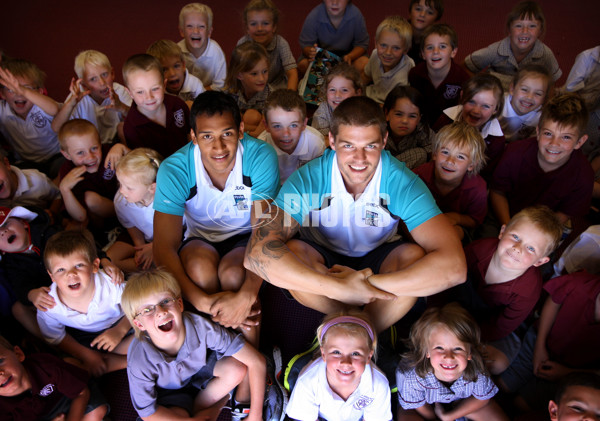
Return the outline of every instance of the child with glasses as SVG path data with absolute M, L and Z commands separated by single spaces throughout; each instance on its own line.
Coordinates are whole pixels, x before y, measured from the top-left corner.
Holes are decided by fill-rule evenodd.
M 195 419 L 216 420 L 231 391 L 243 381 L 249 381 L 250 394 L 242 397 L 239 388 L 234 397 L 236 402 L 250 402 L 248 420 L 262 420 L 262 407 L 264 395 L 266 369 L 265 360 L 257 350 L 245 342 L 242 336 L 224 328 L 199 315 L 183 311 L 180 285 L 170 273 L 162 270 L 156 270 L 131 275 L 122 294 L 122 303 L 125 314 L 134 327 L 136 337 L 129 348 L 127 369 L 132 402 L 139 416 L 144 419 L 172 419 L 191 416 Z

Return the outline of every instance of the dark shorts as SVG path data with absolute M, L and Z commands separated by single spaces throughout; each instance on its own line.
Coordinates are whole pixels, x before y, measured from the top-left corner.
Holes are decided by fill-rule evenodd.
M 73 337 L 78 343 L 86 347 L 105 353 L 109 351 L 107 351 L 93 347 L 89 344 L 98 336 L 103 333 L 106 329 L 101 331 L 93 332 L 85 331 L 70 327 L 66 327 L 66 333 Z M 130 329 L 124 337 L 124 338 L 128 336 L 133 333 L 133 329 Z M 120 318 L 119 321 L 116 322 L 111 326 L 109 328 L 116 326 L 121 320 Z
M 85 410 L 85 414 L 90 412 L 103 405 L 107 406 L 107 415 L 110 411 L 110 406 L 99 389 L 94 379 L 93 379 L 88 382 L 88 387 L 90 391 L 90 396 Z M 72 399 L 63 396 L 57 405 L 53 408 L 51 412 L 39 419 L 42 421 L 48 421 L 52 420 L 61 414 L 65 414 L 69 412 L 72 403 Z
M 349 267 L 356 270 L 361 270 L 369 267 L 374 273 L 378 273 L 382 264 L 385 259 L 394 249 L 407 242 L 403 240 L 398 240 L 382 244 L 365 255 L 361 257 L 356 257 L 346 256 L 332 251 L 310 240 L 302 239 L 301 240 L 312 247 L 323 256 L 325 265 L 329 268 L 337 264 Z M 287 289 L 282 289 L 283 294 L 289 299 L 294 299 Z
M 185 245 L 192 241 L 198 240 L 203 242 L 213 247 L 218 252 L 220 259 L 234 249 L 240 247 L 246 247 L 252 233 L 248 233 L 246 234 L 241 234 L 235 235 L 224 240 L 220 242 L 212 242 L 202 237 L 190 237 L 183 241 L 178 251 L 178 254 Z

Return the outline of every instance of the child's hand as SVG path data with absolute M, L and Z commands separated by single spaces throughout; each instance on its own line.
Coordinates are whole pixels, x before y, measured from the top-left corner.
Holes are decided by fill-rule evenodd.
M 135 250 L 134 260 L 137 267 L 145 270 L 150 268 L 153 262 L 153 243 L 151 242 L 142 246 L 138 246 L 134 247 L 136 251 Z
M 101 259 L 102 267 L 106 273 L 111 279 L 111 282 L 116 285 L 121 285 L 124 281 L 124 275 L 122 270 L 120 269 L 108 259 Z
M 62 190 L 65 189 L 70 191 L 81 181 L 83 180 L 83 175 L 86 171 L 86 166 L 79 166 L 74 168 L 70 172 L 66 174 L 60 182 L 59 188 Z
M 534 350 L 533 361 L 533 367 L 534 373 L 536 377 L 541 370 L 542 365 L 549 361 L 549 355 L 545 346 L 541 346 L 538 348 L 537 346 Z
M 445 421 L 448 420 L 448 419 L 442 406 L 439 402 L 436 402 L 434 405 L 434 411 L 436 415 L 441 421 Z
M 66 416 L 63 412 L 52 419 L 52 421 L 64 421 L 66 420 Z
M 72 96 L 78 104 L 83 98 L 84 97 L 90 94 L 90 90 L 82 90 L 82 79 L 77 79 L 73 77 L 71 81 L 69 89 Z
M 349 53 L 348 55 L 343 56 L 343 61 L 349 64 L 352 64 L 352 58 Z
M 53 297 L 49 295 L 50 288 L 46 287 L 43 287 L 31 290 L 28 294 L 28 298 L 38 310 L 45 312 L 49 309 L 51 309 L 56 305 L 55 301 Z
M 563 378 L 571 372 L 569 368 L 559 363 L 553 361 L 547 360 L 542 363 L 539 370 L 535 373 L 537 377 L 553 382 L 557 381 Z
M 120 143 L 116 143 L 109 151 L 106 156 L 105 163 L 105 168 L 109 168 L 115 170 L 118 163 L 123 156 L 124 156 L 131 151 L 124 145 Z
M 85 355 L 82 357 L 84 366 L 88 372 L 90 372 L 94 377 L 98 377 L 106 373 L 108 369 L 107 363 L 103 355 L 99 352 L 94 350 L 88 349 Z
M 0 84 L 4 85 L 8 89 L 15 93 L 16 95 L 21 96 L 25 95 L 25 88 L 19 84 L 19 82 L 15 76 L 7 69 L 0 68 Z
M 93 347 L 110 352 L 112 352 L 118 344 L 122 341 L 123 337 L 117 330 L 113 328 L 109 328 L 95 338 L 90 344 Z
M 114 109 L 120 112 L 126 113 L 127 107 L 121 102 L 119 97 L 115 92 L 113 88 L 113 86 L 109 86 L 109 95 L 110 103 L 103 108 L 108 109 Z
M 313 61 L 315 58 L 317 51 L 318 47 L 319 46 L 315 43 L 313 47 L 310 48 L 308 59 L 309 61 Z

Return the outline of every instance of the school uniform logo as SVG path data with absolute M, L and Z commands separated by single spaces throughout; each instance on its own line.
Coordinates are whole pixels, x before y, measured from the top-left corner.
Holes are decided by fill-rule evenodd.
M 47 123 L 47 120 L 40 111 L 37 111 L 31 114 L 31 119 L 35 127 L 40 129 L 45 127 Z
M 46 397 L 50 395 L 54 392 L 54 387 L 56 387 L 52 384 L 48 384 L 42 388 L 39 393 L 39 396 Z
M 379 214 L 375 212 L 367 210 L 365 212 L 365 216 L 363 219 L 365 225 L 370 226 L 376 227 L 378 226 L 379 218 Z
M 373 402 L 374 399 L 367 396 L 362 395 L 354 402 L 353 407 L 357 410 L 362 410 Z
M 446 90 L 443 96 L 446 99 L 453 99 L 457 97 L 461 89 L 461 87 L 457 85 L 446 85 Z
M 103 179 L 108 181 L 109 180 L 113 179 L 114 175 L 115 177 L 115 172 L 111 167 L 110 162 L 107 167 L 104 170 L 103 175 Z
M 246 198 L 244 195 L 234 195 L 234 199 L 235 205 L 236 206 L 238 210 L 243 211 L 248 210 L 248 206 Z
M 182 109 L 178 109 L 180 110 L 175 111 L 173 115 L 175 120 L 175 123 L 176 127 L 180 128 L 184 127 L 185 121 L 184 116 L 184 112 Z

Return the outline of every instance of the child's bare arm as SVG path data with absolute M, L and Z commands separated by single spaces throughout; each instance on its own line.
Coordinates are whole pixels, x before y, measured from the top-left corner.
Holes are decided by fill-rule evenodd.
M 264 357 L 251 345 L 246 343 L 233 357 L 247 366 L 248 370 L 248 375 L 250 387 L 250 416 L 246 419 L 258 421 L 262 420 L 262 411 L 265 391 L 266 363 Z
M 62 341 L 58 345 L 59 348 L 65 352 L 81 361 L 85 367 L 93 376 L 97 377 L 107 372 L 108 367 L 105 360 L 100 352 L 90 349 L 78 343 L 73 337 L 68 334 L 66 334 Z
M 120 143 L 117 143 L 111 147 L 106 156 L 105 163 L 105 168 L 110 168 L 114 170 L 121 158 L 131 151 L 128 147 Z
M 73 193 L 72 190 L 79 182 L 83 180 L 83 175 L 86 171 L 84 166 L 74 167 L 69 173 L 67 173 L 60 182 L 59 187 L 66 209 L 70 216 L 78 222 L 84 222 L 87 218 L 87 212 L 85 208 L 77 199 Z
M 533 360 L 533 366 L 534 374 L 538 375 L 542 369 L 542 367 L 549 359 L 549 355 L 546 346 L 548 335 L 555 321 L 560 308 L 560 304 L 555 303 L 549 295 L 545 302 L 541 313 L 534 351 Z
M 465 417 L 481 409 L 490 403 L 490 399 L 480 400 L 472 396 L 468 398 L 460 401 L 460 403 L 450 411 L 445 412 L 440 403 L 436 403 L 434 408 L 436 416 L 442 421 L 451 421 Z
M 49 295 L 50 288 L 46 287 L 39 287 L 41 288 L 34 289 L 30 291 L 27 296 L 28 298 L 38 310 L 44 312 L 54 307 L 56 303 L 53 297 Z
M 287 80 L 287 89 L 297 91 L 298 87 L 298 72 L 297 68 L 294 68 L 289 70 L 285 71 L 288 82 Z
M 58 112 L 55 116 L 52 122 L 51 127 L 55 132 L 58 132 L 62 126 L 69 118 L 76 106 L 82 98 L 90 93 L 90 90 L 81 91 L 81 86 L 82 80 L 78 79 L 72 78 L 70 85 L 70 95 L 65 102 Z
M 419 415 L 420 415 L 427 420 L 432 420 L 436 418 L 436 414 L 435 414 L 433 406 L 429 404 L 426 404 L 422 406 L 415 409 Z
M 37 87 L 37 89 L 28 88 L 20 85 L 16 77 L 7 69 L 0 68 L 0 83 L 17 94 L 24 97 L 28 100 L 42 109 L 47 114 L 51 116 L 55 116 L 59 110 L 59 106 L 58 103 L 48 96 L 43 94 L 41 87 Z
M 77 397 L 72 400 L 71 403 L 70 408 L 67 414 L 65 421 L 78 421 L 83 419 L 85 412 L 85 410 L 89 400 L 90 394 L 89 388 L 86 386 L 80 393 Z
M 95 338 L 90 344 L 92 346 L 105 351 L 112 352 L 123 339 L 127 333 L 131 329 L 131 325 L 126 317 L 122 317 L 122 319 L 114 326 L 106 330 Z
M 495 190 L 490 190 L 489 196 L 490 198 L 490 203 L 493 211 L 500 224 L 503 225 L 507 224 L 510 220 L 510 215 L 509 206 L 507 198 L 505 194 L 499 191 Z

